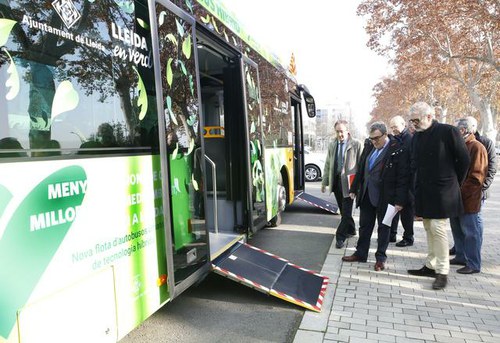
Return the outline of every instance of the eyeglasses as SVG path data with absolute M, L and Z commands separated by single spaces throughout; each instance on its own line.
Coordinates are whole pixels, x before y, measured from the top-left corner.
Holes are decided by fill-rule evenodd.
M 373 141 L 377 141 L 378 140 L 386 134 L 384 134 L 377 136 L 373 137 L 369 137 L 369 140 Z
M 419 124 L 421 120 L 417 118 L 415 119 L 410 119 L 409 122 L 415 125 L 418 125 Z

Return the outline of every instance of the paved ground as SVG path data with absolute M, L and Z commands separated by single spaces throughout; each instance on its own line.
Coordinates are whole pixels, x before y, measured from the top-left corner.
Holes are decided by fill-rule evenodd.
M 423 265 L 427 250 L 425 234 L 421 221 L 415 223 L 415 246 L 397 249 L 392 243 L 387 252 L 388 258 L 385 271 L 375 272 L 373 268 L 375 262 L 374 249 L 370 249 L 370 255 L 367 263 L 347 263 L 341 261 L 341 256 L 353 254 L 357 238 L 351 238 L 345 249 L 337 249 L 332 245 L 322 270 L 323 274 L 331 277 L 322 313 L 306 311 L 293 343 L 338 342 L 450 342 L 456 343 L 489 342 L 500 342 L 500 177 L 497 177 L 491 188 L 491 196 L 483 206 L 484 236 L 482 251 L 483 266 L 481 274 L 463 275 L 456 273 L 457 266 L 451 266 L 448 288 L 438 291 L 432 290 L 431 286 L 433 279 L 408 275 L 406 269 L 418 269 Z M 376 246 L 376 234 L 373 234 L 371 248 Z M 449 232 L 450 244 L 452 244 L 451 232 Z

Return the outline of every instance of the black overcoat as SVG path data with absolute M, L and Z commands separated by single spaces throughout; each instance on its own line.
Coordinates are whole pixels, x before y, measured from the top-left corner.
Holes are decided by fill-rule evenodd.
M 460 187 L 466 176 L 470 161 L 470 157 L 463 138 L 456 127 L 434 121 L 430 127 L 424 131 L 415 133 L 412 142 L 412 155 L 414 165 L 416 169 L 415 210 L 415 214 L 426 219 L 440 219 L 456 217 L 462 214 L 464 210 L 460 191 Z

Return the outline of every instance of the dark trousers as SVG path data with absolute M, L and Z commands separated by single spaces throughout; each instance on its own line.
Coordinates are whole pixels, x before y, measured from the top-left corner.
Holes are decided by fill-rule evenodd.
M 376 261 L 381 262 L 385 262 L 387 258 L 386 251 L 389 244 L 390 232 L 390 227 L 381 223 L 388 205 L 386 204 L 377 208 L 371 204 L 368 194 L 365 194 L 360 206 L 359 237 L 354 255 L 358 256 L 362 261 L 367 259 L 370 246 L 370 243 L 376 219 L 378 223 L 378 233 L 377 250 L 375 254 Z
M 353 200 L 349 197 L 343 197 L 342 189 L 341 185 L 340 176 L 334 178 L 333 192 L 335 196 L 340 212 L 341 216 L 341 220 L 338 226 L 336 233 L 336 241 L 344 241 L 348 235 L 356 235 L 355 223 L 352 216 L 353 206 Z
M 402 210 L 397 213 L 392 222 L 391 227 L 391 237 L 396 237 L 397 235 L 398 224 L 400 219 L 404 230 L 403 239 L 413 242 L 414 240 L 414 201 L 408 201 L 408 203 L 404 206 Z

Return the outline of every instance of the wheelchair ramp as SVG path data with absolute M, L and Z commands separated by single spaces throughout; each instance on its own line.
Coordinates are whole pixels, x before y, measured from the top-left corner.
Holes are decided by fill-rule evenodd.
M 338 208 L 338 206 L 330 202 L 314 196 L 304 192 L 300 192 L 295 195 L 295 199 L 303 201 L 309 204 L 322 209 L 326 211 L 330 212 L 334 214 L 337 214 Z
M 214 271 L 219 274 L 263 292 L 314 311 L 320 312 L 322 305 L 328 282 L 328 277 L 323 276 L 312 271 L 297 266 L 282 258 L 263 250 L 257 248 L 245 243 L 238 242 L 230 249 L 211 262 Z

